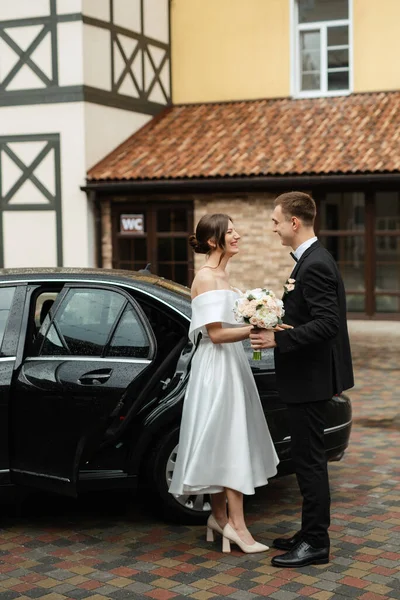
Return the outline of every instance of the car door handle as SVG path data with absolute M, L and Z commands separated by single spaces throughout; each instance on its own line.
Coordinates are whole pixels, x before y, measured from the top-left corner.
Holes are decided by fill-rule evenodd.
M 102 384 L 106 383 L 109 379 L 112 373 L 112 369 L 104 369 L 100 371 L 93 371 L 82 375 L 78 380 L 79 383 L 83 385 L 93 385 Z

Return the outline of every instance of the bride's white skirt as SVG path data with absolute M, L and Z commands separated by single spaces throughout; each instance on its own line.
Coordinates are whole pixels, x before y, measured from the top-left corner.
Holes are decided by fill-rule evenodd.
M 242 343 L 214 344 L 207 337 L 202 339 L 192 361 L 192 368 L 184 403 L 177 460 L 169 490 L 174 495 L 212 493 L 222 492 L 225 486 L 249 495 L 255 493 L 255 488 L 266 484 L 269 478 L 276 474 L 278 459 L 263 412 L 258 392 Z

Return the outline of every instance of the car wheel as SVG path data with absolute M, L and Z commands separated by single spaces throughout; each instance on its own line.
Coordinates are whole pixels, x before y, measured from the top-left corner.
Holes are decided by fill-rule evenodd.
M 169 487 L 175 466 L 178 447 L 179 435 L 179 426 L 175 428 L 163 436 L 161 440 L 155 448 L 150 458 L 148 473 L 148 482 L 150 486 L 155 507 L 162 513 L 165 518 L 181 523 L 192 524 L 201 524 L 205 522 L 211 510 L 210 498 L 208 494 L 175 496 L 168 492 Z

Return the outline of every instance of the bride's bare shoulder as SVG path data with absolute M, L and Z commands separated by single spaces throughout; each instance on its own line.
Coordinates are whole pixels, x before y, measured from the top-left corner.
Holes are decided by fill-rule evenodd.
M 199 270 L 194 279 L 191 288 L 191 294 L 192 298 L 200 294 L 208 291 L 212 291 L 218 289 L 217 281 L 215 274 L 210 270 L 212 269 L 204 268 Z

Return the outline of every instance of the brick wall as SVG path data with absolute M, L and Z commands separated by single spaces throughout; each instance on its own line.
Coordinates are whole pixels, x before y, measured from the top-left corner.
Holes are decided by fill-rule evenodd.
M 231 260 L 228 266 L 231 284 L 243 290 L 255 287 L 270 287 L 279 297 L 283 291 L 282 285 L 289 276 L 294 266 L 294 262 L 289 253 L 291 249 L 281 245 L 279 237 L 273 233 L 271 217 L 275 194 L 261 194 L 218 196 L 196 196 L 194 204 L 194 226 L 205 213 L 226 213 L 230 215 L 241 237 L 240 244 L 240 253 Z M 195 254 L 195 270 L 199 269 L 204 263 L 205 255 Z
M 107 200 L 101 200 L 101 249 L 103 268 L 112 268 L 113 264 L 112 261 L 113 257 L 112 240 L 112 229 L 111 206 L 111 202 L 108 198 Z

